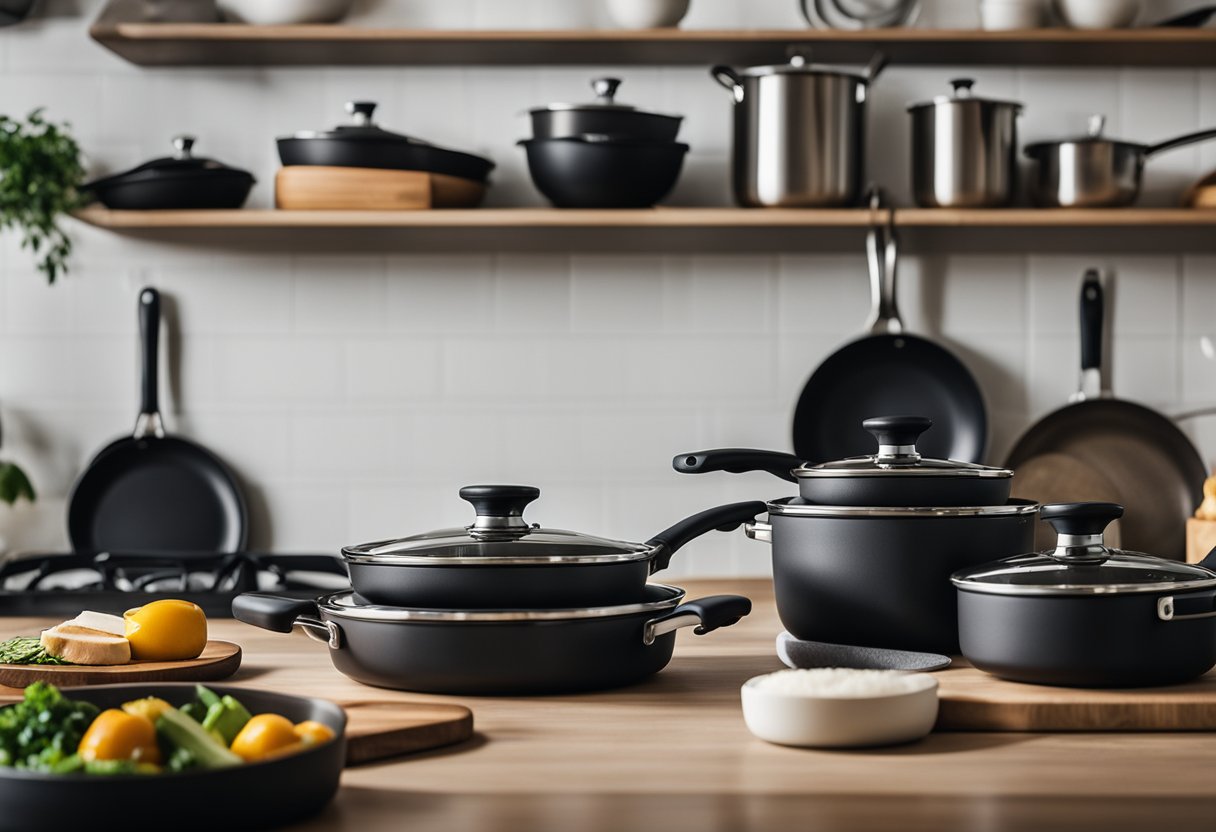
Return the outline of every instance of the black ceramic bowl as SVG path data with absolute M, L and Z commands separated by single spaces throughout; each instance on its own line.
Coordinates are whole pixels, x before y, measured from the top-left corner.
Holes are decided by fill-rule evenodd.
M 538 190 L 556 206 L 574 208 L 639 208 L 652 206 L 668 195 L 678 179 L 689 145 L 671 142 L 630 141 L 617 139 L 593 140 L 583 137 L 532 139 L 519 142 L 526 150 L 530 174 Z
M 335 795 L 345 758 L 345 715 L 341 708 L 328 701 L 233 687 L 208 685 L 219 695 L 232 694 L 254 714 L 276 712 L 295 722 L 314 720 L 333 728 L 338 738 L 297 754 L 226 769 L 175 774 L 119 776 L 57 775 L 0 768 L 0 830 L 19 832 L 61 832 L 73 829 L 100 832 L 161 828 L 179 830 L 251 830 L 272 828 L 296 822 L 320 812 Z M 104 709 L 133 699 L 156 695 L 177 706 L 194 699 L 194 684 L 128 684 L 63 689 L 67 698 L 89 701 Z

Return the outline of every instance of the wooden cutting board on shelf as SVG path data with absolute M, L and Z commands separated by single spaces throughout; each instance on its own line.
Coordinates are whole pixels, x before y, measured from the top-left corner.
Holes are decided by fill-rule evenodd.
M 146 661 L 133 661 L 127 664 L 110 666 L 54 665 L 18 665 L 0 664 L 0 686 L 20 689 L 36 681 L 45 681 L 60 687 L 73 687 L 104 684 L 120 684 L 142 682 L 196 682 L 219 681 L 232 676 L 240 666 L 242 657 L 241 648 L 235 643 L 211 639 L 198 658 L 190 660 L 168 662 Z
M 472 208 L 480 204 L 486 192 L 486 183 L 440 174 L 416 171 L 297 165 L 283 167 L 276 173 L 275 190 L 276 207 L 283 210 L 363 210 L 374 211 L 419 210 L 438 208 Z
M 467 707 L 451 704 L 381 701 L 341 703 L 348 716 L 347 737 L 347 766 L 353 766 L 455 744 L 470 739 L 473 734 L 473 714 Z
M 1216 731 L 1216 672 L 1188 684 L 1158 688 L 1108 690 L 1061 688 L 1022 684 L 1002 680 L 971 667 L 965 661 L 956 659 L 955 666 L 936 674 L 939 681 L 940 707 L 937 730 L 966 731 L 1050 732 L 1069 731 Z

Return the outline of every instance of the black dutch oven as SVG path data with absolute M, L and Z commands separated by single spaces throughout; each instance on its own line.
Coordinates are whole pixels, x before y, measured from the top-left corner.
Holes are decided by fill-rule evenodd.
M 801 501 L 837 506 L 899 507 L 990 506 L 1003 504 L 1009 499 L 1013 473 L 1009 470 L 953 460 L 924 459 L 916 450 L 916 441 L 934 424 L 927 418 L 912 416 L 891 416 L 866 419 L 861 426 L 875 437 L 878 447 L 877 454 L 812 465 L 788 453 L 748 449 L 720 449 L 680 455 L 673 459 L 673 468 L 682 473 L 764 471 L 798 484 Z
M 1179 683 L 1199 677 L 1216 666 L 1216 549 L 1198 566 L 1105 547 L 1103 529 L 1123 514 L 1123 507 L 1110 502 L 1044 505 L 1041 516 L 1059 533 L 1055 550 L 1028 554 L 961 571 L 952 577 L 958 596 L 960 642 L 963 653 L 976 667 L 1006 679 L 1027 683 L 1079 687 L 1138 687 Z
M 228 166 L 215 160 L 193 156 L 194 136 L 177 136 L 173 141 L 175 152 L 173 156 L 155 159 L 130 170 L 93 181 L 83 186 L 83 190 L 92 192 L 102 204 L 111 209 L 144 210 L 201 209 L 236 209 L 243 205 L 256 179 L 249 172 Z
M 592 88 L 598 97 L 595 102 L 580 104 L 554 104 L 530 110 L 533 138 L 562 138 L 596 134 L 623 139 L 634 139 L 658 142 L 674 142 L 678 133 L 683 117 L 644 111 L 632 106 L 619 103 L 614 99 L 621 82 L 618 78 L 597 78 L 592 81 Z
M 525 149 L 530 175 L 536 188 L 555 206 L 566 208 L 644 208 L 653 206 L 669 194 L 678 180 L 689 145 L 683 143 L 623 138 L 600 134 L 585 134 L 558 138 L 534 138 L 517 142 Z
M 731 530 L 765 512 L 764 503 L 755 501 L 719 506 L 686 518 L 642 543 L 627 542 L 529 524 L 523 517 L 525 506 L 540 496 L 540 489 L 526 485 L 478 485 L 463 487 L 458 494 L 473 505 L 477 516 L 471 526 L 435 531 L 399 539 L 343 548 L 354 590 L 371 603 L 391 606 L 448 609 L 544 609 L 605 606 L 640 602 L 645 596 L 648 576 L 667 567 L 673 554 L 693 539 L 714 530 Z
M 282 165 L 335 166 L 420 171 L 448 175 L 484 183 L 495 164 L 488 159 L 471 154 L 439 147 L 415 138 L 385 130 L 374 124 L 372 118 L 377 105 L 372 101 L 347 102 L 347 111 L 353 116 L 353 123 L 322 132 L 305 131 L 276 140 Z
M 660 671 L 671 659 L 677 629 L 694 625 L 699 635 L 734 623 L 751 611 L 751 602 L 742 596 L 715 596 L 684 603 L 684 590 L 658 584 L 647 586 L 639 603 L 599 607 L 540 610 L 456 610 L 412 609 L 368 604 L 349 591 L 309 601 L 252 593 L 239 596 L 233 602 L 233 615 L 241 621 L 277 632 L 290 632 L 297 624 L 312 638 L 327 645 L 335 668 L 356 681 L 373 686 L 432 693 L 483 695 L 551 694 L 611 688 L 635 683 Z

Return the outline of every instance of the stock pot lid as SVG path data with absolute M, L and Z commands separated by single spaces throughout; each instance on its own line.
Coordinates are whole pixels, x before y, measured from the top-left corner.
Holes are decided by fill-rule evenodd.
M 682 117 L 642 110 L 634 106 L 617 102 L 615 96 L 622 82 L 619 78 L 604 77 L 592 79 L 591 86 L 597 97 L 594 102 L 577 104 L 555 103 L 542 107 L 534 108 L 528 112 L 533 114 L 554 111 L 602 111 L 616 112 L 623 115 L 634 114 L 641 116 L 657 116 L 665 118 L 678 119 Z
M 941 105 L 948 105 L 969 103 L 984 104 L 1008 107 L 1012 107 L 1019 112 L 1024 108 L 1023 103 L 1005 100 L 986 98 L 973 95 L 971 91 L 975 81 L 969 78 L 960 78 L 949 81 L 954 91 L 949 95 L 936 96 L 929 101 L 915 103 L 907 107 L 909 111 Z
M 867 83 L 871 80 L 865 71 L 857 68 L 834 65 L 808 63 L 803 55 L 793 55 L 788 63 L 782 64 L 753 66 L 737 70 L 738 75 L 746 77 L 754 77 L 772 75 L 828 75 L 845 77 Z
M 800 466 L 792 472 L 799 479 L 867 477 L 934 477 L 992 479 L 1009 479 L 1014 475 L 1011 470 L 986 466 L 963 461 L 922 458 L 915 448 L 918 437 L 934 425 L 931 419 L 914 416 L 890 416 L 866 419 L 861 426 L 878 441 L 878 453 L 818 464 Z
M 1106 547 L 1103 542 L 1103 529 L 1123 514 L 1123 506 L 1109 503 L 1077 503 L 1044 506 L 1040 514 L 1058 533 L 1057 547 L 1053 550 L 1010 558 L 955 573 L 951 581 L 959 588 L 979 593 L 1009 595 L 1108 595 L 1191 590 L 1216 587 L 1216 573 L 1204 567 Z
M 459 495 L 474 506 L 476 517 L 471 526 L 445 529 L 394 539 L 346 547 L 341 551 L 347 560 L 356 563 L 411 566 L 546 564 L 569 562 L 588 563 L 610 563 L 648 559 L 655 549 L 652 545 L 614 540 L 576 532 L 530 525 L 523 518 L 524 507 L 540 496 L 539 489 L 528 486 L 502 485 L 473 485 L 460 489 Z

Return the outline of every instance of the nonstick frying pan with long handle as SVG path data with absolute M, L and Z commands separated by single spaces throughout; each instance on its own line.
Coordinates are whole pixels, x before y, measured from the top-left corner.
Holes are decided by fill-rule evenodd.
M 74 551 L 169 552 L 229 553 L 242 550 L 247 542 L 247 510 L 244 496 L 229 468 L 209 450 L 186 439 L 165 433 L 158 403 L 158 356 L 160 301 L 158 290 L 148 287 L 139 292 L 139 309 L 142 355 L 141 407 L 133 435 L 119 438 L 98 453 L 76 483 L 69 500 L 68 531 Z
M 1016 470 L 1052 454 L 1052 459 L 1078 465 L 1077 483 L 1100 481 L 1113 487 L 1125 509 L 1120 530 L 1123 548 L 1152 552 L 1175 560 L 1185 557 L 1185 522 L 1202 500 L 1202 487 L 1206 472 L 1202 458 L 1187 436 L 1166 416 L 1140 404 L 1114 398 L 1111 390 L 1102 380 L 1102 338 L 1105 309 L 1103 289 L 1097 271 L 1090 270 L 1083 280 L 1080 305 L 1082 376 L 1079 392 L 1071 397 L 1072 403 L 1051 413 L 1035 424 L 1018 440 L 1005 465 Z M 1013 495 L 1038 500 L 1040 495 L 1023 491 L 1029 483 L 1015 476 Z M 1052 499 L 1062 501 L 1061 489 L 1071 476 L 1058 471 Z M 1068 493 L 1066 502 L 1083 502 L 1100 498 L 1099 493 Z
M 935 428 L 922 439 L 919 450 L 925 457 L 981 462 L 987 442 L 987 414 L 982 394 L 974 377 L 953 353 L 926 339 L 905 333 L 896 303 L 898 244 L 892 221 L 885 226 L 875 223 L 866 237 L 873 305 L 868 323 L 869 335 L 849 343 L 827 358 L 807 381 L 796 407 L 793 424 L 793 440 L 796 456 L 813 464 L 871 453 L 874 440 L 860 425 L 875 414 L 911 413 L 931 419 Z M 881 201 L 875 193 L 870 206 L 877 208 Z

